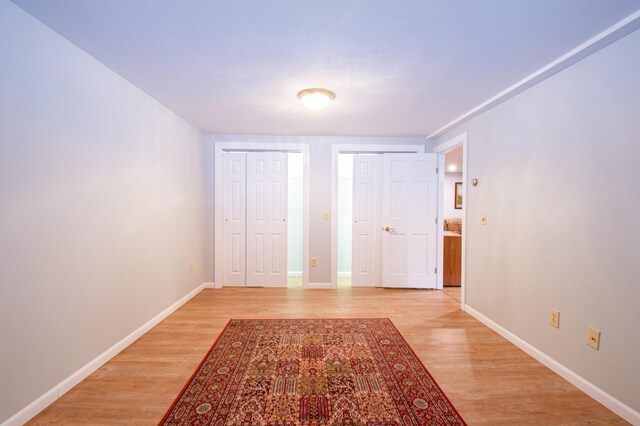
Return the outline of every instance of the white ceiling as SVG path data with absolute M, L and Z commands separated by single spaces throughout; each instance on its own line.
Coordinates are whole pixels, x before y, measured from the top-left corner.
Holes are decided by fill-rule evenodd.
M 226 133 L 319 135 L 427 135 L 640 8 L 640 0 L 419 0 L 407 1 L 371 0 L 333 0 L 321 1 L 287 0 L 13 0 L 15 3 L 205 132 Z M 303 109 L 295 94 L 307 87 L 323 87 L 334 91 L 338 97 L 326 110 L 314 112 Z

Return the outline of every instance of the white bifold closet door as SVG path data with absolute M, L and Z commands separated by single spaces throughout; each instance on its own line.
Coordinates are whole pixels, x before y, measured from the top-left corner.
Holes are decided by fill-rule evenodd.
M 382 239 L 383 287 L 437 288 L 437 225 L 436 221 L 438 209 L 438 154 L 383 154 L 383 197 L 382 224 L 384 229 Z
M 287 286 L 287 156 L 281 152 L 250 152 L 245 155 L 247 159 L 247 182 L 246 189 L 247 193 L 246 248 L 246 286 Z
M 368 155 L 356 154 L 354 158 L 353 170 L 352 249 L 352 286 L 372 286 L 381 285 L 382 263 L 380 216 L 382 203 L 382 166 L 381 155 Z
M 246 157 L 246 153 L 224 152 L 223 157 L 223 184 L 224 222 L 223 226 L 224 236 L 224 285 L 233 286 L 246 286 L 246 280 Z

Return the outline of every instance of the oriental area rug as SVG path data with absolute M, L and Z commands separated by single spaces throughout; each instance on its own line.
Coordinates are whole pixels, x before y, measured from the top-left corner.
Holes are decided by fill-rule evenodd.
M 406 425 L 465 425 L 461 417 L 390 320 L 354 318 L 350 319 L 331 319 L 231 320 L 162 420 L 162 425 L 271 425 L 275 426 L 302 425 L 365 425 L 369 426 Z

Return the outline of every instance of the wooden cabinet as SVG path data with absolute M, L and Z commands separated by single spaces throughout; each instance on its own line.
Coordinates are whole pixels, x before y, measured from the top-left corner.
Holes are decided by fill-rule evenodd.
M 461 286 L 461 246 L 462 240 L 461 235 L 453 233 L 445 232 L 444 239 L 443 280 L 443 286 Z

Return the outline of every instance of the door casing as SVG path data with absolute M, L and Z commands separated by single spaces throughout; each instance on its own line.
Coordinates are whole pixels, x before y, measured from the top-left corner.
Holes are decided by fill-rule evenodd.
M 466 289 L 466 238 L 468 226 L 468 216 L 467 212 L 468 200 L 468 176 L 467 172 L 468 168 L 468 143 L 467 132 L 464 132 L 434 147 L 434 152 L 444 154 L 459 146 L 463 147 L 463 165 L 462 169 L 463 181 L 463 219 L 461 269 L 461 298 L 460 302 L 462 311 L 465 311 Z

